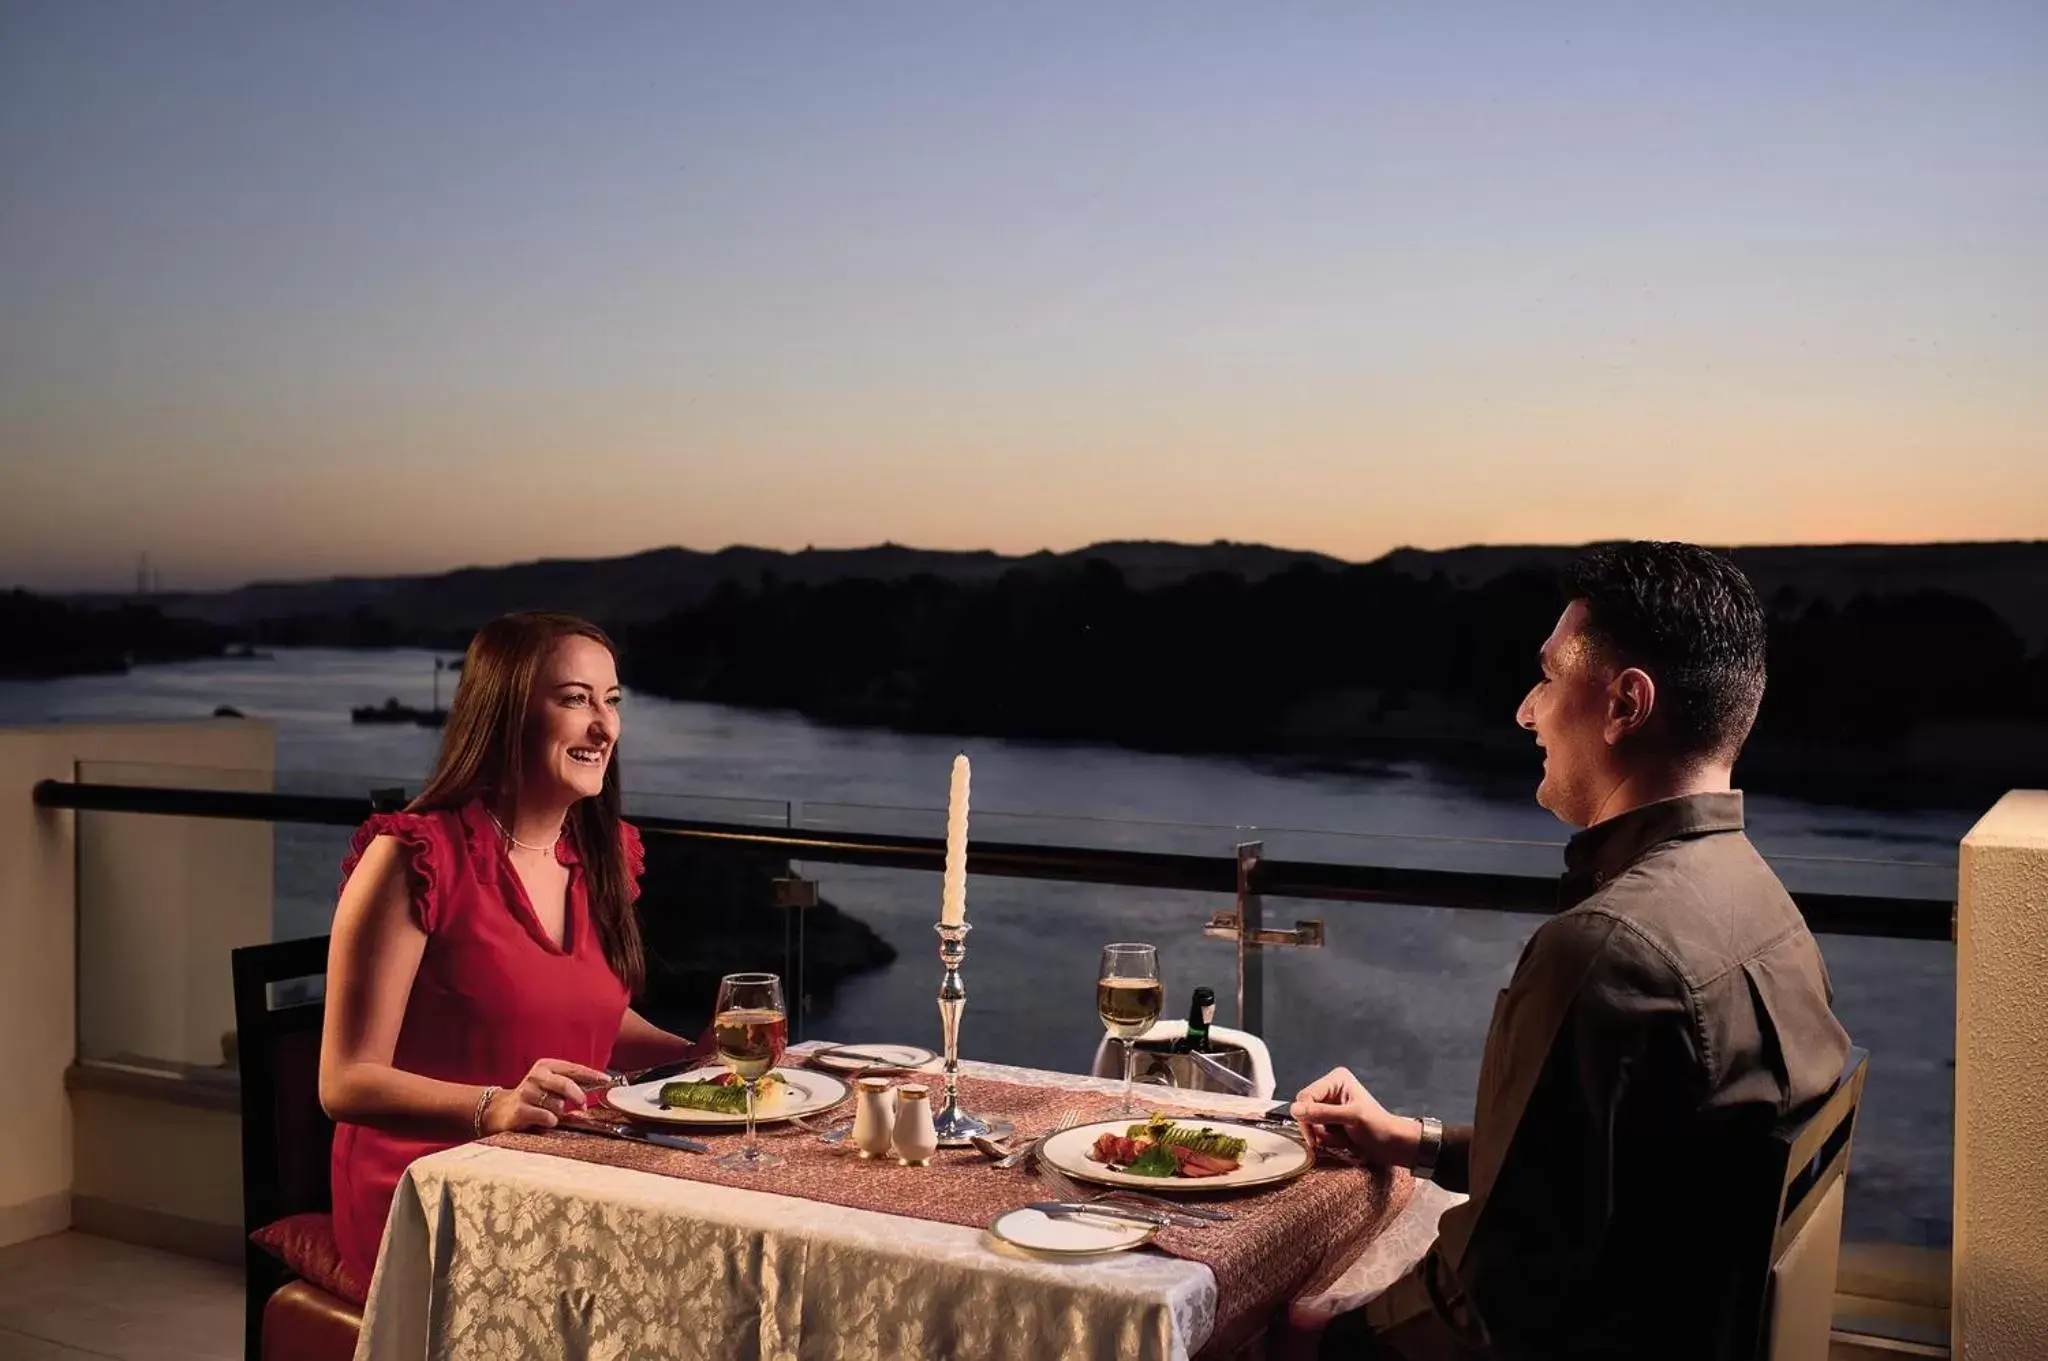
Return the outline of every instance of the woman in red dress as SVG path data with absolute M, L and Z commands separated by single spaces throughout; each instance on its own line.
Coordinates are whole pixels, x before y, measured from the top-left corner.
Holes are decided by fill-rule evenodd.
M 607 1082 L 606 1067 L 636 1068 L 690 1056 L 696 1046 L 645 1021 L 628 1004 L 645 977 L 634 902 L 643 865 L 640 836 L 620 818 L 619 688 L 614 648 L 597 627 L 567 615 L 528 613 L 498 619 L 479 632 L 469 649 L 433 776 L 405 813 L 374 815 L 356 834 L 346 862 L 330 947 L 320 1071 L 321 1102 L 337 1124 L 331 1167 L 335 1228 L 344 1263 L 364 1286 L 370 1280 L 396 1184 L 412 1160 L 470 1139 L 516 1129 L 545 1128 L 585 1102 L 585 1089 Z

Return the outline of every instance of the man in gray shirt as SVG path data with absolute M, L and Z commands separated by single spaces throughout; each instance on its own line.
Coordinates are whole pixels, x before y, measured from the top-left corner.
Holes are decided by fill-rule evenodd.
M 1849 1050 L 1817 946 L 1783 887 L 1743 834 L 1742 798 L 1730 778 L 1764 691 L 1765 619 L 1748 580 L 1728 561 L 1689 544 L 1627 543 L 1597 549 L 1566 569 L 1567 606 L 1539 656 L 1542 674 L 1516 716 L 1545 752 L 1538 803 L 1581 830 L 1566 847 L 1559 912 L 1535 932 L 1493 1010 L 1470 1127 L 1390 1114 L 1343 1068 L 1304 1088 L 1293 1109 L 1312 1140 L 1344 1143 L 1377 1164 L 1407 1166 L 1470 1198 L 1444 1214 L 1437 1242 L 1420 1266 L 1364 1309 L 1338 1319 L 1323 1338 L 1324 1357 L 1714 1357 L 1743 1349 L 1720 1315 L 1737 1273 L 1762 1269 L 1735 1253 L 1760 1189 L 1742 1184 L 1749 1149 L 1778 1118 L 1823 1096 L 1839 1075 Z

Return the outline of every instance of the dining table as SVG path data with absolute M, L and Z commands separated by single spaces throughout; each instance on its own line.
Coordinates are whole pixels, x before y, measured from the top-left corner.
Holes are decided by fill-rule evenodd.
M 1405 1173 L 1323 1161 L 1282 1185 L 1188 1198 L 1231 1216 L 1226 1222 L 1179 1219 L 1139 1250 L 1062 1258 L 1018 1249 L 988 1231 L 995 1214 L 1051 1197 L 1029 1165 L 1004 1170 L 975 1148 L 942 1150 L 927 1168 L 863 1161 L 811 1123 L 763 1123 L 760 1141 L 786 1160 L 779 1167 L 727 1172 L 710 1155 L 556 1130 L 495 1136 L 418 1159 L 398 1185 L 364 1312 L 357 1361 L 467 1361 L 471 1358 L 758 1358 L 762 1361 L 876 1361 L 903 1357 L 1074 1358 L 1169 1361 L 1312 1354 L 1314 1333 L 1333 1311 L 1362 1303 L 1416 1263 L 1434 1238 L 1436 1218 L 1455 1198 Z M 1010 1119 L 1021 1136 L 1049 1129 L 1059 1115 L 1117 1119 L 1122 1085 L 1110 1079 L 962 1060 L 960 1096 L 972 1111 Z M 1238 1119 L 1267 1113 L 1270 1101 L 1219 1093 L 1140 1087 L 1143 1108 Z M 826 1045 L 792 1045 L 783 1062 L 799 1065 Z M 740 1140 L 690 1131 L 725 1150 Z M 896 1074 L 935 1085 L 938 1073 Z

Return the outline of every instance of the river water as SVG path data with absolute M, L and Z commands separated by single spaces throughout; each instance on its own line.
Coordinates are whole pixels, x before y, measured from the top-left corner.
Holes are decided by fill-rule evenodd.
M 1477 779 L 1416 764 L 1336 769 L 1055 744 L 825 727 L 793 715 L 670 701 L 630 694 L 621 749 L 630 812 L 941 836 L 950 758 L 961 749 L 973 758 L 973 834 L 983 838 L 1227 854 L 1239 840 L 1259 839 L 1272 857 L 1552 875 L 1566 830 L 1532 802 L 1530 782 Z M 1269 926 L 1313 915 L 1327 922 L 1327 948 L 1268 952 L 1265 1031 L 1284 1091 L 1345 1062 L 1391 1107 L 1468 1118 L 1488 1013 L 1536 919 L 1505 913 L 1267 900 Z M 1092 1005 L 1096 950 L 1109 939 L 1145 939 L 1160 945 L 1170 1015 L 1180 1015 L 1195 984 L 1215 986 L 1230 1020 L 1233 948 L 1200 935 L 1208 914 L 1229 904 L 1213 896 L 978 878 L 970 884 L 969 997 L 961 1047 L 968 1056 L 1060 1067 L 1087 1066 L 1101 1035 Z M 375 784 L 419 787 L 439 734 L 413 727 L 353 726 L 347 710 L 392 696 L 425 706 L 434 682 L 431 653 L 297 649 L 262 658 L 143 667 L 128 675 L 0 684 L 0 723 L 198 717 L 224 704 L 276 725 L 278 789 L 358 794 Z M 1948 1242 L 1955 956 L 1948 944 L 1823 937 L 1842 1021 L 1873 1057 L 1865 1113 L 1856 1135 L 1849 1236 L 1939 1245 Z M 1756 795 L 1748 803 L 1751 836 L 1792 887 L 1949 899 L 1958 843 L 1976 815 L 1950 809 L 1872 810 Z M 809 1034 L 936 1045 L 936 874 L 811 865 L 826 897 L 873 926 L 900 951 L 894 967 L 855 979 L 803 1019 Z M 280 937 L 324 932 L 345 834 L 334 828 L 278 828 L 276 930 Z

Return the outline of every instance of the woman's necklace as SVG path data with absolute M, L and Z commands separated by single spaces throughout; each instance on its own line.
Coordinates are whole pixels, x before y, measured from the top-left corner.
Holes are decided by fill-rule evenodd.
M 532 844 L 521 841 L 491 812 L 487 809 L 487 814 L 500 834 L 514 847 L 532 852 L 552 853 L 560 839 L 560 832 L 557 833 L 556 842 L 543 845 Z

